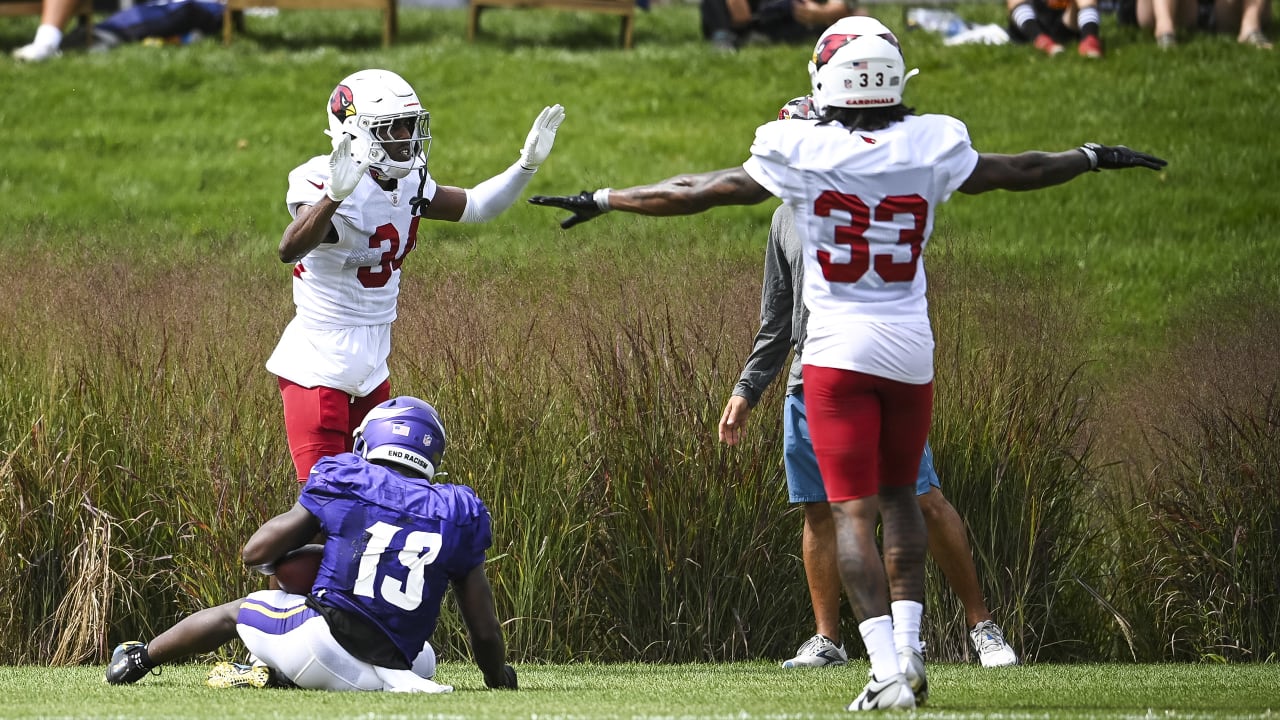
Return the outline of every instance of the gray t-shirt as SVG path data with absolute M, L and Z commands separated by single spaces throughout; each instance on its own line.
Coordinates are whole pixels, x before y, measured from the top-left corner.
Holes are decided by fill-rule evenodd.
M 794 347 L 795 352 L 791 364 L 787 387 L 787 394 L 796 394 L 802 386 L 801 357 L 808 314 L 802 299 L 803 278 L 802 245 L 796 230 L 792 213 L 786 205 L 780 205 L 773 215 L 766 251 L 764 277 L 761 294 L 761 323 L 751 352 L 732 394 L 745 397 L 752 408 L 756 405 L 764 391 L 781 369 L 790 350 Z

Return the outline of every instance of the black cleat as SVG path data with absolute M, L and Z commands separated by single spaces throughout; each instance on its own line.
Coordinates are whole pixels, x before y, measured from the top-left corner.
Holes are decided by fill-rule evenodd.
M 144 664 L 142 656 L 147 646 L 143 643 L 138 641 L 130 641 L 119 644 L 114 650 L 112 657 L 106 671 L 105 678 L 106 682 L 113 685 L 126 684 L 133 684 L 150 672 L 154 667 Z

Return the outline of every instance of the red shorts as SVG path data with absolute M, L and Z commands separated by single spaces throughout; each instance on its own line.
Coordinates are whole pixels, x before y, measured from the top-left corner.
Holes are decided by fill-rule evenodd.
M 933 384 L 909 384 L 855 371 L 806 365 L 803 369 L 805 399 L 810 435 L 828 499 L 833 502 L 869 497 L 885 486 L 915 486 L 932 415 Z
M 300 484 L 306 481 L 312 467 L 320 458 L 352 451 L 353 433 L 370 409 L 391 398 L 389 381 L 385 381 L 365 397 L 353 397 L 342 391 L 322 386 L 308 388 L 278 377 L 284 409 L 285 425 L 291 454 Z

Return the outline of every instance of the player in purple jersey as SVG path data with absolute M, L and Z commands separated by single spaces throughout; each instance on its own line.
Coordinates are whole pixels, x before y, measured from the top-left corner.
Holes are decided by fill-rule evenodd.
M 261 686 L 277 682 L 312 689 L 449 693 L 453 687 L 434 683 L 436 659 L 430 642 L 446 589 L 452 587 L 487 687 L 517 689 L 517 674 L 505 661 L 505 646 L 484 567 L 485 552 L 492 542 L 489 511 L 469 487 L 432 482 L 447 441 L 437 411 L 417 398 L 396 397 L 373 408 L 355 433 L 354 452 L 323 459 L 315 465 L 296 505 L 263 524 L 242 549 L 243 563 L 270 575 L 277 560 L 323 533 L 324 551 L 311 592 L 304 596 L 271 589 L 188 616 L 146 644 L 134 641 L 118 645 L 105 674 L 108 684 L 132 684 L 163 663 L 214 650 L 239 637 L 262 665 L 236 683 Z M 209 684 L 223 687 L 216 672 Z

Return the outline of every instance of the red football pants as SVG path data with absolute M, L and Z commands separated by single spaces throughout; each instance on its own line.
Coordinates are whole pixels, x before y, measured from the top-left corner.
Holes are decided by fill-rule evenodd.
M 313 466 L 320 458 L 352 451 L 354 432 L 370 409 L 391 398 L 389 381 L 385 381 L 365 397 L 353 397 L 342 391 L 322 386 L 308 388 L 278 377 L 283 404 L 286 430 L 291 454 L 299 482 L 305 482 Z
M 931 421 L 933 398 L 933 383 L 914 385 L 854 371 L 807 365 L 803 366 L 805 403 L 811 439 L 829 502 L 837 502 L 877 495 L 880 487 L 915 485 Z

